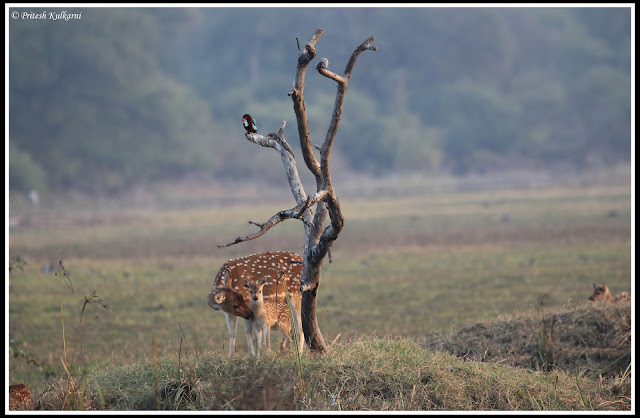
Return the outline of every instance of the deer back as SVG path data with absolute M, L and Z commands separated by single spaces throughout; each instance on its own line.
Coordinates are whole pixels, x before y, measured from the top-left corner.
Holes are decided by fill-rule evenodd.
M 300 283 L 302 267 L 302 258 L 297 254 L 290 252 L 264 252 L 229 260 L 223 264 L 216 276 L 208 297 L 208 302 L 224 289 L 225 297 L 237 301 L 242 298 L 244 306 L 248 308 L 250 304 L 250 291 L 242 285 L 244 278 L 252 283 L 266 276 L 263 292 L 264 301 L 266 307 L 284 302 L 286 305 L 286 292 L 288 291 L 296 308 L 300 312 L 301 300 Z M 215 309 L 221 309 L 239 316 L 245 316 L 225 310 L 226 306 L 218 308 L 209 303 Z M 245 311 L 243 306 L 240 310 Z
M 631 300 L 631 294 L 628 292 L 624 291 L 617 293 L 614 297 L 614 302 L 626 302 Z

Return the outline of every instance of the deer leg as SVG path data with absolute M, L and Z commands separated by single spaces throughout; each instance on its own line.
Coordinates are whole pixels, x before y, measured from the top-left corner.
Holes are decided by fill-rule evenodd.
M 238 317 L 232 314 L 225 312 L 227 326 L 228 328 L 229 337 L 228 354 L 230 358 L 235 351 L 236 334 L 237 324 L 237 319 Z
M 249 354 L 249 358 L 255 356 L 255 351 L 257 346 L 259 349 L 259 344 L 254 344 L 255 337 L 254 332 L 253 322 L 250 320 L 245 320 L 244 324 L 247 341 L 248 350 Z
M 257 358 L 260 356 L 261 346 L 261 342 L 263 335 L 263 331 L 261 327 L 255 326 L 254 329 L 254 333 L 256 334 L 256 338 L 258 342 L 257 347 L 257 352 L 255 357 Z
M 280 344 L 280 351 L 282 352 L 287 351 L 287 350 L 289 346 L 289 339 L 286 338 L 286 335 L 282 340 Z
M 294 323 L 294 330 L 297 341 L 298 354 L 302 354 L 305 342 L 304 341 L 304 332 L 302 327 L 301 316 L 299 310 L 293 305 L 293 312 L 295 320 Z
M 270 353 L 270 327 L 267 326 L 265 330 L 264 331 L 264 342 L 266 349 L 267 353 Z

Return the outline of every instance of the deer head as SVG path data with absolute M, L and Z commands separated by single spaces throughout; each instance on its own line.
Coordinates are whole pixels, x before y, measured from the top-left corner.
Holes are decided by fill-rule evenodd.
M 220 287 L 213 286 L 208 294 L 207 299 L 208 304 L 214 309 L 223 311 L 247 319 L 253 319 L 253 313 L 244 301 L 243 295 L 235 291 L 228 287 L 229 269 L 224 269 L 220 277 L 221 278 Z
M 607 285 L 605 284 L 600 285 L 600 284 L 593 283 L 594 292 L 593 292 L 592 296 L 589 297 L 589 300 L 595 301 L 600 300 L 606 300 L 611 301 L 613 298 Z

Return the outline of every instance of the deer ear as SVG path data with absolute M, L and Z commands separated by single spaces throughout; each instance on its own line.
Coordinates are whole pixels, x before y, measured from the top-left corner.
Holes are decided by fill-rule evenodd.
M 245 279 L 243 279 L 243 286 L 247 288 L 250 288 L 250 283 Z
M 597 289 L 598 285 L 594 282 L 595 283 L 591 283 L 593 284 L 593 288 L 596 289 Z
M 223 287 L 227 287 L 229 278 L 230 278 L 231 273 L 229 268 L 225 268 L 223 271 L 222 275 Z
M 261 278 L 258 283 L 261 284 L 265 284 L 266 282 L 269 278 L 269 276 L 265 276 Z
M 225 295 L 221 293 L 217 293 L 219 294 L 216 294 L 214 300 L 215 298 L 216 303 L 220 304 L 224 302 L 225 300 Z

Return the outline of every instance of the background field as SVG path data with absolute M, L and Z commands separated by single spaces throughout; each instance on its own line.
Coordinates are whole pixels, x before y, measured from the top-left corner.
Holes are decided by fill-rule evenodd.
M 604 173 L 578 176 L 550 176 L 515 173 L 497 178 L 386 178 L 375 182 L 352 178 L 335 182 L 346 220 L 345 230 L 332 249 L 332 264 L 325 260 L 319 298 L 319 322 L 326 341 L 351 341 L 363 336 L 401 336 L 420 341 L 430 334 L 458 330 L 470 324 L 511 313 L 536 311 L 541 296 L 548 294 L 544 309 L 573 308 L 588 303 L 592 282 L 606 282 L 614 292 L 631 289 L 632 260 L 630 179 L 628 166 Z M 117 200 L 91 200 L 69 194 L 31 209 L 21 194 L 10 198 L 9 259 L 23 258 L 28 264 L 12 273 L 7 283 L 10 381 L 27 383 L 35 394 L 46 387 L 48 378 L 61 375 L 60 277 L 42 270 L 62 258 L 74 290 L 72 294 L 65 279 L 62 284 L 67 350 L 71 346 L 84 299 L 95 291 L 110 307 L 90 303 L 85 313 L 76 362 L 91 365 L 122 365 L 152 354 L 154 339 L 160 356 L 177 352 L 183 338 L 196 353 L 226 350 L 227 334 L 224 315 L 207 307 L 206 296 L 218 267 L 227 259 L 265 250 L 301 251 L 303 228 L 295 221 L 286 221 L 256 241 L 221 249 L 216 247 L 254 230 L 247 220 L 261 221 L 294 203 L 284 184 L 282 189 L 232 185 L 207 185 L 184 183 L 138 191 Z M 240 324 L 238 350 L 247 352 Z

